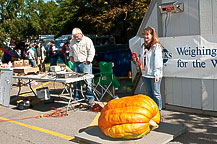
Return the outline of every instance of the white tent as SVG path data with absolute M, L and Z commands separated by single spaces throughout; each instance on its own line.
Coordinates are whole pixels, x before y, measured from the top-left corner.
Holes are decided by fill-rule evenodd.
M 210 48 L 210 50 L 215 49 L 216 41 L 217 27 L 217 10 L 215 6 L 217 6 L 217 0 L 177 0 L 179 1 L 171 0 L 152 0 L 136 35 L 129 42 L 130 48 L 132 52 L 138 52 L 143 41 L 143 36 L 142 34 L 143 30 L 146 26 L 150 26 L 155 27 L 157 33 L 163 46 L 169 46 L 165 48 L 172 50 L 171 49 L 171 44 L 169 45 L 169 41 L 173 41 L 173 45 L 180 43 L 180 45 L 188 46 L 192 44 L 195 44 L 202 47 L 202 44 Z M 190 78 L 187 74 L 181 77 L 176 72 L 172 77 L 164 76 L 161 87 L 163 99 L 163 104 L 164 108 L 171 109 L 184 110 L 188 111 L 190 110 L 196 112 L 208 112 L 217 111 L 217 97 L 215 88 L 217 85 L 217 77 L 203 77 L 194 78 L 196 73 L 201 73 L 205 70 L 207 74 L 214 75 L 215 69 L 207 66 L 206 68 L 197 68 L 195 73 L 194 72 Z M 203 62 L 212 56 L 202 55 L 192 58 L 191 61 L 198 59 Z M 144 93 L 144 88 L 140 79 L 140 82 L 137 87 L 136 93 Z M 135 76 L 136 68 L 132 62 L 132 76 Z M 180 73 L 184 70 L 180 68 Z M 207 49 L 206 47 L 201 49 Z M 216 57 L 212 57 L 213 60 Z M 164 7 L 163 12 L 162 7 Z

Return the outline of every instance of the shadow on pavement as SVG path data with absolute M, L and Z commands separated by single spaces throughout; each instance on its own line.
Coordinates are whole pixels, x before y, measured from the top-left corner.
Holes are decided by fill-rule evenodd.
M 208 144 L 217 143 L 217 134 L 216 136 L 217 129 L 216 124 L 217 126 L 217 117 L 208 116 L 191 114 L 179 112 L 169 111 L 167 112 L 172 113 L 164 117 L 164 121 L 170 122 L 172 123 L 181 124 L 187 127 L 189 127 L 188 128 L 187 132 L 182 135 L 181 135 L 171 142 L 188 143 L 195 143 Z

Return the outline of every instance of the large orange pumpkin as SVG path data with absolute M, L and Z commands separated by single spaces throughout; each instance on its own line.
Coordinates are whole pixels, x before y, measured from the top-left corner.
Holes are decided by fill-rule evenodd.
M 159 126 L 155 123 L 160 123 L 160 115 L 157 104 L 149 97 L 144 95 L 139 94 L 141 95 L 129 96 L 118 99 L 111 100 L 103 109 L 100 116 L 98 120 L 98 125 L 102 132 L 106 135 L 113 138 L 119 138 L 130 139 L 139 138 L 143 136 L 150 131 L 150 126 L 148 125 L 152 125 Z

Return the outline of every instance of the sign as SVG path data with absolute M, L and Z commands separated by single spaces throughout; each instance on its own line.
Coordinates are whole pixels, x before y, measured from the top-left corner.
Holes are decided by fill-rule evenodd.
M 217 79 L 217 35 L 199 35 L 195 36 L 189 36 L 171 37 L 159 38 L 160 41 L 164 48 L 163 54 L 164 68 L 164 77 L 171 77 L 188 78 L 209 79 Z

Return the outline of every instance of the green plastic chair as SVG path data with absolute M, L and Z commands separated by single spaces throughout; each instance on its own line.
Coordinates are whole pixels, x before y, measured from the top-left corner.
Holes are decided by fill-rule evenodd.
M 95 78 L 94 84 L 95 86 L 94 91 L 97 96 L 100 97 L 100 101 L 101 101 L 103 97 L 107 94 L 108 94 L 114 98 L 118 98 L 115 94 L 115 90 L 120 87 L 120 84 L 113 72 L 113 63 L 111 62 L 100 62 L 99 65 L 100 73 L 94 74 Z

